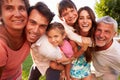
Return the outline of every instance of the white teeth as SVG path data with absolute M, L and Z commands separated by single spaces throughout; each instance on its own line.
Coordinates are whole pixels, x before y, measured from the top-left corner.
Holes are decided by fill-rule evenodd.
M 104 41 L 104 39 L 102 38 L 96 38 L 100 41 Z
M 89 25 L 88 24 L 84 24 L 83 27 L 88 27 Z
M 13 21 L 14 23 L 21 24 L 22 22 L 22 20 L 17 20 Z
M 30 34 L 31 37 L 36 37 L 36 35 L 31 33 Z

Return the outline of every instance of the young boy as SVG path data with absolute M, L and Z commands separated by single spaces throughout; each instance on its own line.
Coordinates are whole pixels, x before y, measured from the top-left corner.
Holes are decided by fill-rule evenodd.
M 67 0 L 63 0 L 59 3 L 58 7 L 59 17 L 61 20 L 65 19 L 66 23 L 71 26 L 74 26 L 75 22 L 76 22 L 78 17 L 77 10 L 77 9 L 74 3 L 70 0 L 69 1 Z

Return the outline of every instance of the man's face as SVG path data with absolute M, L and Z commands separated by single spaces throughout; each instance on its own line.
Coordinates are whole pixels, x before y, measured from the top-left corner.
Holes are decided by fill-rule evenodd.
M 77 10 L 73 8 L 68 8 L 64 10 L 61 15 L 61 19 L 64 18 L 67 24 L 71 26 L 73 26 L 75 22 L 76 22 L 78 17 Z
M 114 27 L 113 29 L 113 25 L 109 24 L 107 24 L 102 22 L 100 23 L 99 23 L 95 32 L 95 41 L 97 46 L 100 47 L 107 47 L 112 41 L 112 40 L 116 33 Z
M 33 9 L 30 14 L 26 28 L 27 40 L 32 43 L 36 42 L 46 31 L 46 29 L 48 25 L 49 22 L 48 21 L 46 18 L 47 17 L 45 17 L 39 12 L 35 9 Z

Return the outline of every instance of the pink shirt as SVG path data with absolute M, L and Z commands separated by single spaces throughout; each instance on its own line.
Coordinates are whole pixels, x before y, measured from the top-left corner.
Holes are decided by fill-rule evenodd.
M 65 39 L 62 46 L 60 46 L 61 51 L 62 50 L 66 57 L 70 58 L 73 54 L 73 52 L 71 44 L 66 40 Z
M 10 79 L 8 80 L 15 80 L 19 78 L 19 80 L 22 78 L 20 77 L 22 72 L 21 65 L 22 63 L 25 59 L 29 53 L 30 49 L 29 51 L 30 47 L 27 41 L 25 42 L 21 49 L 20 49 L 16 51 L 15 51 L 11 49 L 1 40 L 0 41 L 0 66 L 5 66 L 3 71 L 2 74 L 1 80 L 4 80 L 2 79 L 6 80 Z

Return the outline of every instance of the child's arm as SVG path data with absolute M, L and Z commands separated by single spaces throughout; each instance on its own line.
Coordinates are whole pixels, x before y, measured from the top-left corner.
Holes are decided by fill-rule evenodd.
M 65 66 L 65 73 L 67 80 L 70 80 L 70 75 L 71 63 L 67 64 Z
M 71 60 L 72 60 L 79 57 L 80 56 L 85 52 L 83 51 L 86 51 L 88 47 L 88 44 L 86 43 L 82 43 L 81 45 L 81 49 L 79 51 L 78 49 L 77 45 L 78 46 L 75 42 L 70 40 L 70 44 L 71 44 L 73 48 L 74 54 L 71 58 Z
M 67 37 L 71 40 L 75 41 L 80 47 L 82 43 L 86 43 L 87 44 L 91 47 L 92 42 L 91 39 L 92 38 L 86 37 L 81 36 L 74 32 L 76 30 L 71 26 L 66 24 L 65 20 L 64 19 L 63 17 L 64 22 L 63 20 L 62 22 L 60 19 L 60 22 L 64 25 L 65 31 L 67 35 Z
M 68 63 L 70 61 L 69 58 L 67 58 L 64 54 L 63 52 L 62 54 L 62 58 L 56 60 L 58 64 L 59 63 Z
M 64 70 L 64 66 L 63 65 L 53 61 L 50 62 L 50 67 L 53 69 L 58 70 L 62 70 L 60 71 Z
M 84 43 L 81 44 L 81 49 L 79 51 L 78 48 L 77 46 L 79 46 L 73 41 L 71 40 L 69 41 L 71 45 L 74 52 L 73 56 L 71 58 L 67 58 L 64 54 L 62 54 L 62 58 L 61 59 L 57 59 L 58 64 L 59 63 L 66 62 L 70 62 L 75 59 L 82 55 L 84 52 L 85 51 L 87 50 L 88 46 L 88 44 Z

